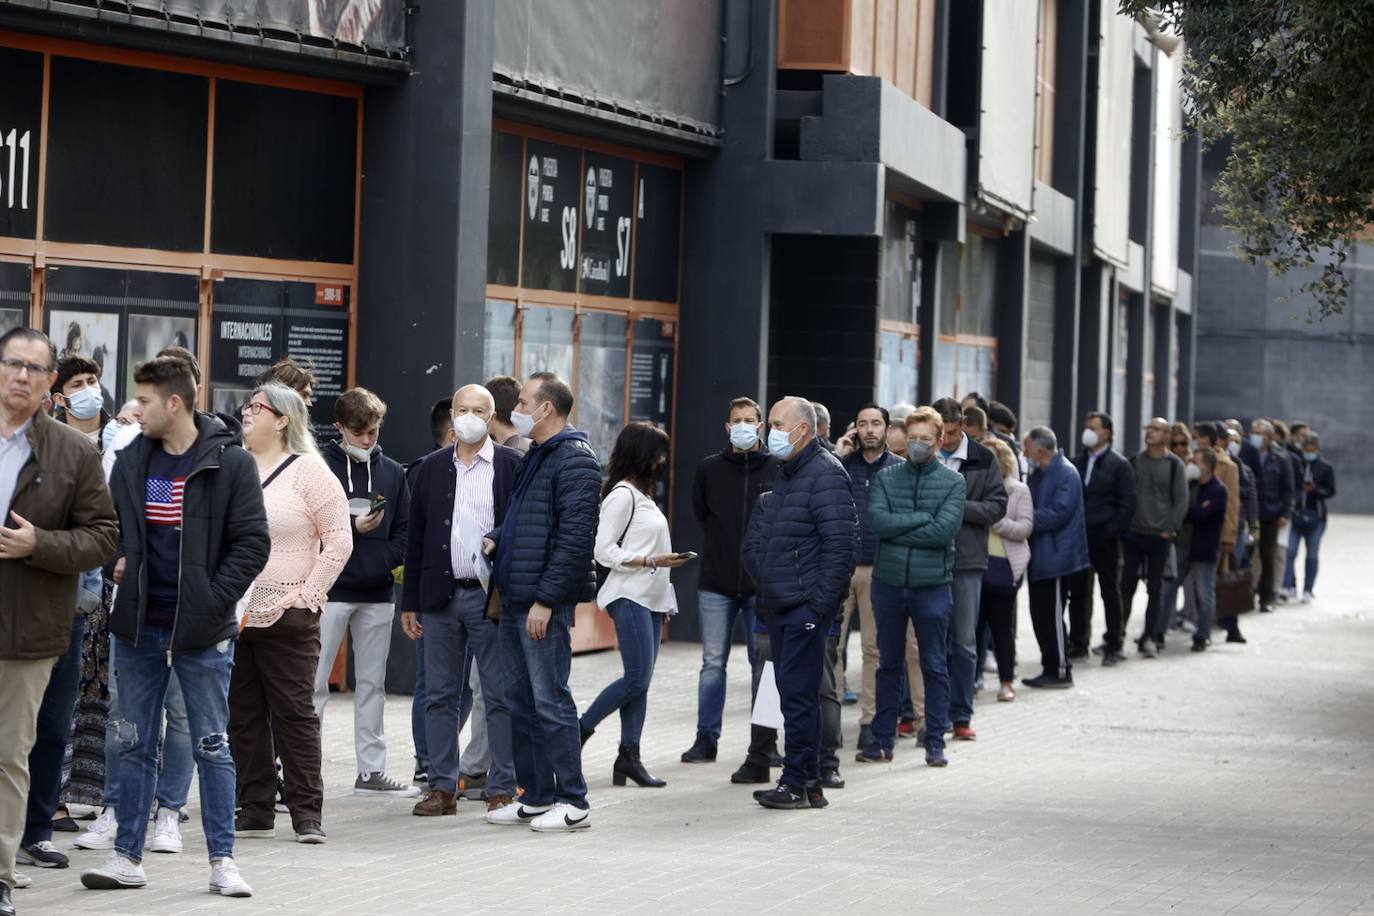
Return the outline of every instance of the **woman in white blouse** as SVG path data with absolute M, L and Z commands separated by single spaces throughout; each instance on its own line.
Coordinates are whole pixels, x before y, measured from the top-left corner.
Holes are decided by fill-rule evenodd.
M 621 742 L 613 770 L 613 784 L 623 786 L 628 778 L 640 786 L 661 787 L 667 783 L 650 775 L 640 760 L 640 739 L 647 711 L 647 695 L 656 662 L 664 618 L 675 609 L 668 569 L 683 565 L 691 557 L 673 553 L 668 522 L 650 495 L 666 463 L 670 440 L 663 431 L 647 423 L 633 423 L 622 429 L 612 452 L 607 480 L 604 486 L 594 559 L 610 571 L 598 592 L 596 603 L 614 618 L 624 675 L 607 686 L 579 719 L 583 744 L 593 733 L 597 724 L 618 709 L 621 721 Z

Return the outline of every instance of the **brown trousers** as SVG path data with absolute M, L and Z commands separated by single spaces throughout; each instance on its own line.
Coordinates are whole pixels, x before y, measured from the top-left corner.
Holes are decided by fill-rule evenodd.
M 283 763 L 284 795 L 295 829 L 308 822 L 321 823 L 323 799 L 321 731 L 313 700 L 314 681 L 321 647 L 319 614 L 293 607 L 270 627 L 244 627 L 237 645 L 229 698 L 229 734 L 238 773 L 238 800 L 245 819 L 264 824 L 273 824 L 276 780 L 274 756 L 279 756 Z
M 24 828 L 29 790 L 28 757 L 36 739 L 38 710 L 57 658 L 33 660 L 0 660 L 0 746 L 0 881 L 14 888 L 15 859 Z

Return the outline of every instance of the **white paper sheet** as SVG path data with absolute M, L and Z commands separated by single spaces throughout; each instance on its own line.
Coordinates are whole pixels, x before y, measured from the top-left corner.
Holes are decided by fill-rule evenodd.
M 483 527 L 466 509 L 459 507 L 458 534 L 461 545 L 477 572 L 477 576 L 484 591 L 490 591 L 491 563 L 482 551 L 482 542 L 486 532 Z
M 777 688 L 773 663 L 769 660 L 764 665 L 753 709 L 751 722 L 757 725 L 782 730 L 784 722 L 780 704 L 780 696 Z

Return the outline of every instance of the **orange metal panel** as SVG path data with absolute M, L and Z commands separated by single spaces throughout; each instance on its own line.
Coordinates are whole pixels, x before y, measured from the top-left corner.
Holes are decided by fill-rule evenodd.
M 918 50 L 918 0 L 899 0 L 897 5 L 895 78 L 894 83 L 901 91 L 914 98 L 916 85 L 916 70 Z
M 898 81 L 896 69 L 898 20 L 898 0 L 877 0 L 873 34 L 874 58 L 873 73 L 896 85 Z
M 845 26 L 846 8 L 850 0 L 779 0 L 779 69 L 815 69 L 842 72 L 848 69 Z
M 874 40 L 877 15 L 877 0 L 849 0 L 848 27 L 850 55 L 848 70 L 853 73 L 869 75 L 877 75 L 879 70 L 874 53 Z
M 919 0 L 918 19 L 915 86 L 913 96 L 917 102 L 929 109 L 933 101 L 933 77 L 936 0 Z

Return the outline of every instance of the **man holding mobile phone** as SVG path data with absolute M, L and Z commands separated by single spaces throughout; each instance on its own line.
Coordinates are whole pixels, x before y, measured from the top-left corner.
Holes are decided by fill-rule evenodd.
M 393 570 L 404 562 L 410 500 L 405 472 L 399 463 L 383 454 L 378 441 L 387 406 L 377 395 L 361 387 L 344 392 L 335 403 L 334 416 L 341 438 L 321 449 L 323 458 L 341 482 L 348 497 L 353 529 L 353 554 L 330 592 L 321 623 L 321 651 L 314 687 L 314 707 L 322 724 L 329 697 L 329 680 L 346 628 L 351 635 L 356 686 L 354 697 L 354 722 L 356 767 L 355 796 L 413 797 L 420 793 L 417 787 L 391 778 L 386 772 L 386 743 L 384 734 L 385 678 L 394 615 Z

